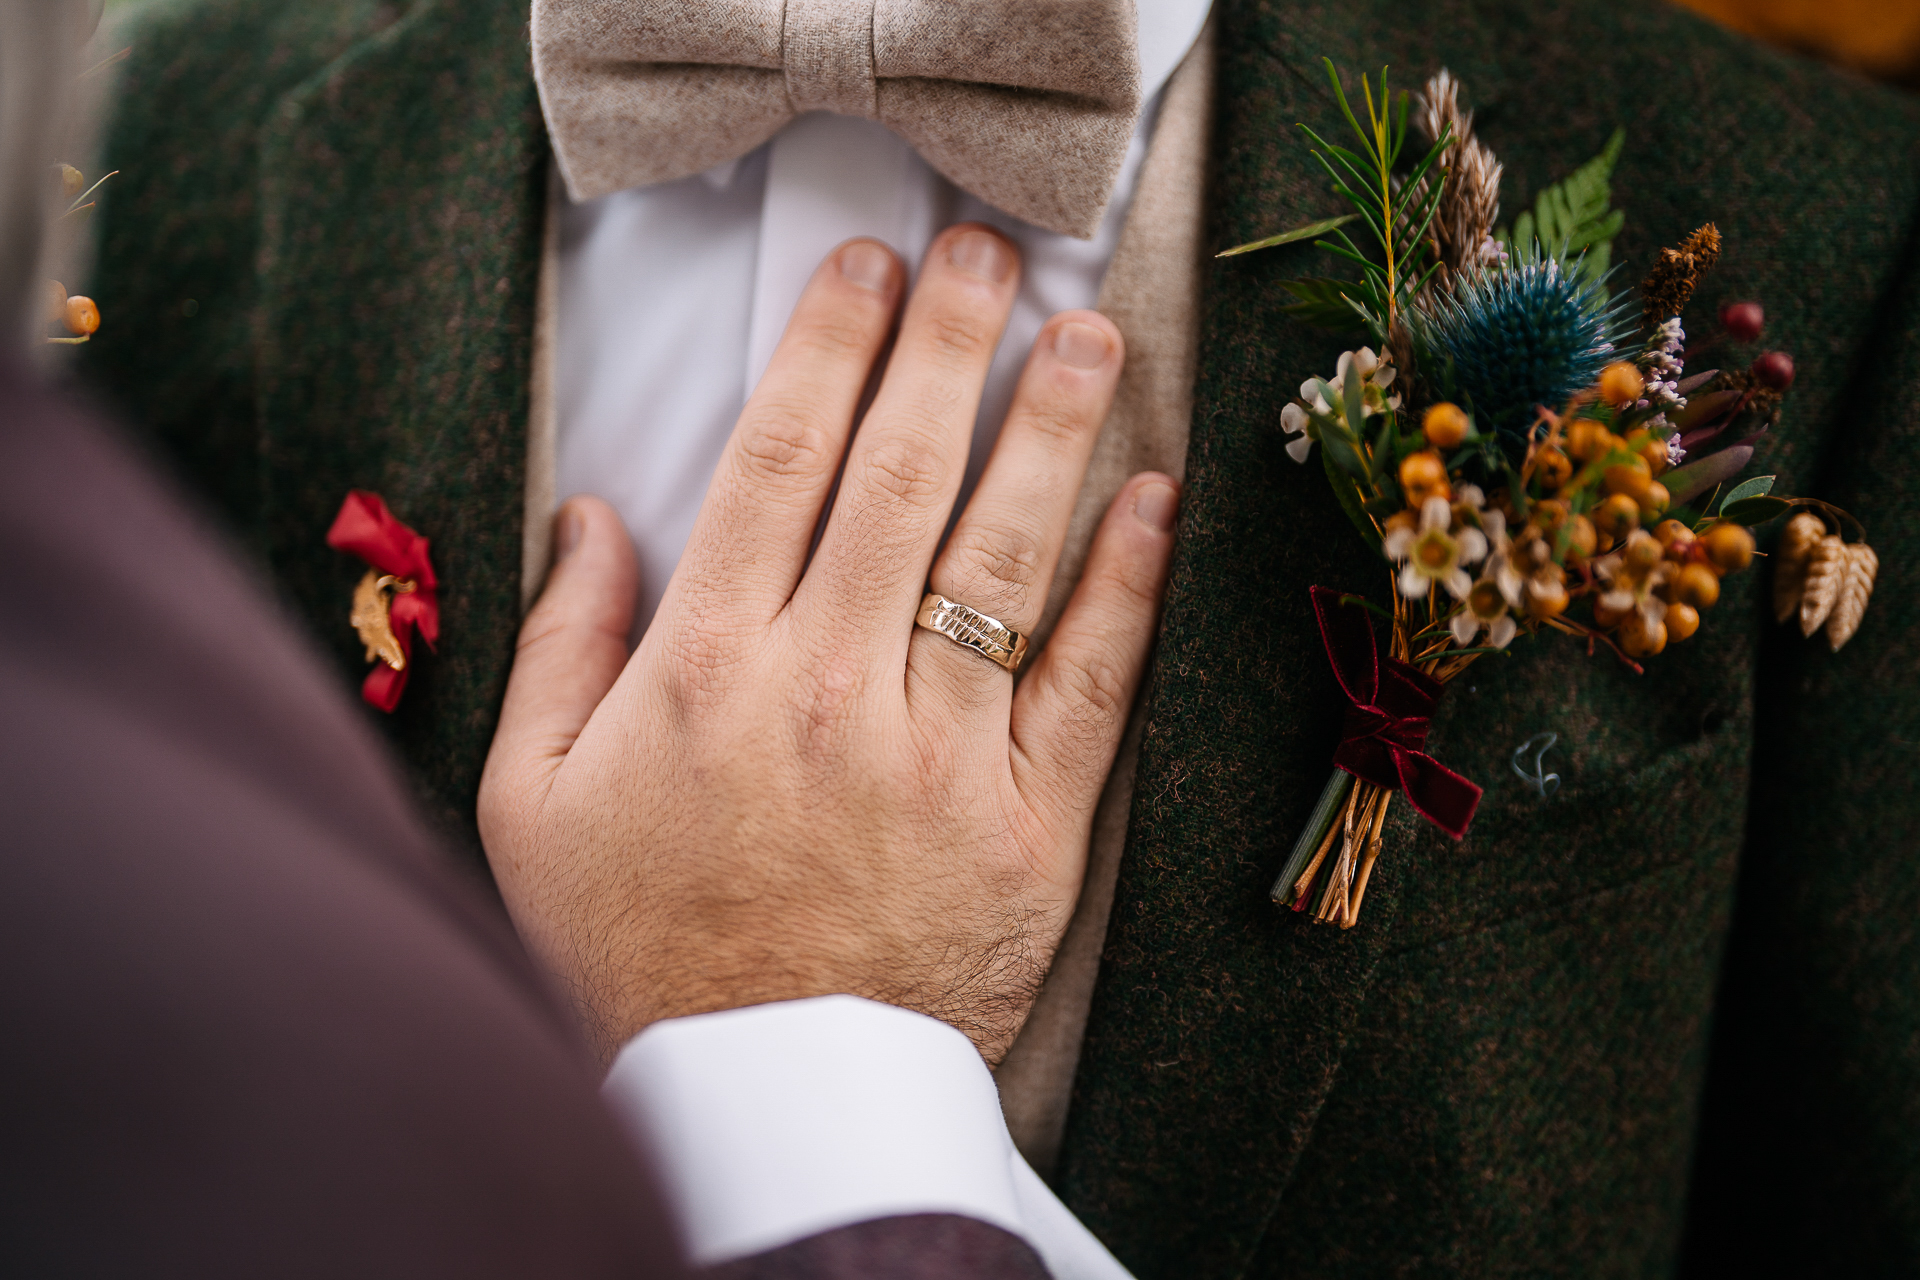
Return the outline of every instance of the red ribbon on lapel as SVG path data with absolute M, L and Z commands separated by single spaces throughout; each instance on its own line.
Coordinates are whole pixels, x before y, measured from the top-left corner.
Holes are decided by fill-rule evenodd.
M 436 645 L 439 634 L 437 582 L 429 557 L 429 542 L 393 516 L 380 496 L 366 491 L 350 490 L 326 536 L 327 546 L 358 556 L 379 571 L 414 583 L 414 590 L 393 595 L 389 615 L 392 630 L 408 660 L 406 666 L 398 670 L 377 661 L 361 686 L 364 701 L 385 712 L 392 712 L 398 704 L 412 666 L 412 637 L 416 629 L 430 648 Z
M 1379 657 L 1372 624 L 1363 609 L 1342 607 L 1338 593 L 1316 585 L 1309 589 L 1327 655 L 1349 704 L 1333 764 L 1356 777 L 1389 790 L 1403 790 L 1414 809 L 1455 839 L 1464 837 L 1484 789 L 1442 765 L 1423 751 L 1433 709 L 1444 692 L 1444 685 L 1404 661 Z

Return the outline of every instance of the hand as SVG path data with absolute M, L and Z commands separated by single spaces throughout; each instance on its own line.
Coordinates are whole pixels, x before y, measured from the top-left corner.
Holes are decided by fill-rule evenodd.
M 843 244 L 814 275 L 728 444 L 679 567 L 637 652 L 625 650 L 636 594 L 635 556 L 617 516 L 598 499 L 574 498 L 557 514 L 558 563 L 523 632 L 480 793 L 479 828 L 501 891 L 528 946 L 567 986 L 604 1057 L 655 1019 L 841 991 L 921 1010 L 961 1028 L 995 1064 L 1023 1023 L 1078 894 L 1092 816 L 1145 664 L 1170 554 L 1177 490 L 1166 476 L 1137 475 L 1118 494 L 1097 534 L 1080 584 L 1048 643 L 1020 682 L 983 656 L 912 622 L 927 586 L 1024 632 L 1039 620 L 1084 471 L 1123 364 L 1121 336 L 1107 319 L 1085 310 L 1055 316 L 1039 335 L 984 476 L 943 550 L 940 543 L 963 472 L 980 394 L 1018 284 L 1017 251 L 989 228 L 962 225 L 932 244 L 871 407 L 854 435 L 855 413 L 894 323 L 905 276 L 894 254 L 871 240 Z M 844 457 L 845 469 L 817 551 L 808 550 Z

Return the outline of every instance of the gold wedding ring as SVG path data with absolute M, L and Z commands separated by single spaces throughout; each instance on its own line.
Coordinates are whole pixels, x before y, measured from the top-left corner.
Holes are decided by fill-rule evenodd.
M 997 620 L 934 592 L 928 592 L 923 599 L 915 622 L 983 655 L 1010 672 L 1016 672 L 1027 654 L 1028 643 L 1027 637 L 1006 627 Z

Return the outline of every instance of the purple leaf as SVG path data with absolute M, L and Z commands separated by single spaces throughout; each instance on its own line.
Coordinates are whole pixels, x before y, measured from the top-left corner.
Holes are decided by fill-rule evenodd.
M 1707 393 L 1692 398 L 1685 407 L 1668 415 L 1670 422 L 1683 431 L 1703 425 L 1732 407 L 1745 395 L 1737 389 Z
M 1754 453 L 1754 446 L 1742 444 L 1728 447 L 1695 462 L 1689 463 L 1664 474 L 1661 479 L 1668 490 L 1672 502 L 1678 504 L 1732 478 L 1748 465 Z
M 1723 418 L 1717 422 L 1682 434 L 1680 438 L 1680 445 L 1688 454 L 1692 453 L 1697 445 L 1719 435 L 1729 425 L 1731 420 Z
M 1713 369 L 1690 376 L 1677 383 L 1676 388 L 1676 394 L 1682 397 L 1688 397 L 1695 391 L 1717 376 L 1721 372 L 1717 369 Z

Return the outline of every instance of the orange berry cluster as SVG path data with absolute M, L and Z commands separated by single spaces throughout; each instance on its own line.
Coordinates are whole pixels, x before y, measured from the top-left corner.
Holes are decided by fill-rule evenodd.
M 1722 521 L 1697 536 L 1685 523 L 1665 517 L 1673 500 L 1659 478 L 1670 466 L 1666 440 L 1639 426 L 1620 436 L 1599 418 L 1577 417 L 1567 421 L 1552 419 L 1553 429 L 1533 451 L 1527 465 L 1527 490 L 1544 495 L 1528 502 L 1524 519 L 1512 493 L 1496 493 L 1491 504 L 1503 511 L 1510 536 L 1508 563 L 1521 580 L 1525 614 L 1540 623 L 1563 614 L 1577 595 L 1593 594 L 1595 628 L 1614 635 L 1622 650 L 1634 658 L 1660 653 L 1669 642 L 1685 641 L 1698 629 L 1701 612 L 1719 600 L 1721 577 L 1749 565 L 1755 541 L 1746 528 Z M 1454 491 L 1442 453 L 1466 442 L 1472 428 L 1466 414 L 1455 405 L 1440 402 L 1427 409 L 1421 426 L 1428 448 L 1411 453 L 1400 462 L 1397 479 L 1412 512 L 1437 495 L 1452 502 Z M 1619 411 L 1631 408 L 1645 392 L 1645 376 L 1630 362 L 1609 365 L 1587 396 Z M 1475 589 L 1494 590 L 1484 579 Z
M 1613 591 L 1595 601 L 1594 620 L 1599 629 L 1616 632 L 1620 647 L 1635 658 L 1659 654 L 1669 642 L 1685 641 L 1698 630 L 1701 610 L 1711 608 L 1721 596 L 1721 577 L 1748 567 L 1754 554 L 1754 537 L 1745 527 L 1730 523 L 1717 523 L 1698 536 L 1680 521 L 1665 520 L 1650 533 L 1636 529 L 1624 543 Z M 1611 606 L 1607 601 L 1617 595 L 1630 595 L 1636 602 L 1625 609 Z

